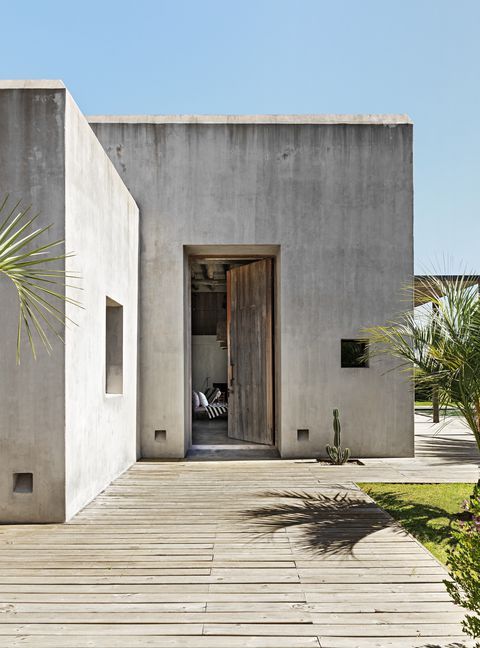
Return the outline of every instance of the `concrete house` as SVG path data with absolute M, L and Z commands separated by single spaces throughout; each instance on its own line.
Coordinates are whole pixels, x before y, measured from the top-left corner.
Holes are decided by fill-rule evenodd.
M 82 310 L 66 305 L 66 313 L 75 323 L 65 329 L 65 345 L 56 344 L 51 355 L 42 352 L 35 362 L 26 352 L 17 368 L 14 349 L 17 318 L 15 293 L 5 280 L 0 281 L 0 431 L 1 435 L 0 520 L 25 522 L 63 521 L 75 514 L 138 458 L 182 459 L 194 447 L 227 445 L 233 453 L 263 448 L 284 458 L 319 457 L 332 437 L 332 408 L 340 409 L 344 442 L 357 457 L 413 456 L 413 408 L 410 387 L 385 357 L 364 359 L 365 327 L 384 322 L 406 307 L 400 289 L 413 275 L 412 123 L 405 115 L 166 116 L 84 117 L 61 81 L 15 82 L 0 83 L 0 190 L 34 205 L 74 257 L 67 259 L 67 268 L 80 273 Z M 217 399 L 206 406 L 196 401 L 198 392 Z

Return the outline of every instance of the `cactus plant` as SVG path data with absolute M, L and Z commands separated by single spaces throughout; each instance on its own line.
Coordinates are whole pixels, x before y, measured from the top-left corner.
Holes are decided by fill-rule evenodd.
M 326 450 L 328 455 L 332 463 L 337 465 L 341 465 L 347 462 L 350 456 L 350 448 L 342 448 L 341 443 L 341 428 L 338 409 L 333 409 L 333 419 L 334 441 L 333 446 L 327 443 Z

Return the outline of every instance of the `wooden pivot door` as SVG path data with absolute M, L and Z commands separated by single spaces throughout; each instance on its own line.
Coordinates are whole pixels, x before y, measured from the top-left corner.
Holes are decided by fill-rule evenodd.
M 264 444 L 274 444 L 273 369 L 273 275 L 271 258 L 254 262 L 227 271 L 227 320 L 229 408 L 228 415 L 228 436 L 240 440 Z

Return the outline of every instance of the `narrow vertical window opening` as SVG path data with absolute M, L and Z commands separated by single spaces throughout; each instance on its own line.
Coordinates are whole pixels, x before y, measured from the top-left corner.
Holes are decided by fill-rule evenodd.
M 123 394 L 123 306 L 108 297 L 106 299 L 106 383 L 105 390 L 107 394 Z

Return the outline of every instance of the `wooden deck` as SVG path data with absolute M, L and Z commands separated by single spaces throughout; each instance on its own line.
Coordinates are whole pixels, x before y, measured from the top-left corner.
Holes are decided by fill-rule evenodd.
M 211 648 L 303 648 L 422 647 L 465 645 L 459 622 L 464 614 L 451 604 L 442 583 L 444 568 L 353 485 L 326 482 L 323 467 L 309 462 L 254 461 L 250 462 L 142 462 L 135 465 L 67 525 L 5 526 L 0 529 L 0 647 L 26 646 L 38 648 L 114 648 L 156 647 Z

